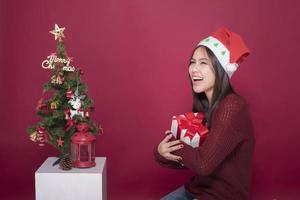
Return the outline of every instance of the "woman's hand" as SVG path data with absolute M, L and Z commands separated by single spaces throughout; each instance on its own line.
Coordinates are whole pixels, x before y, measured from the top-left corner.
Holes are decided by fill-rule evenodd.
M 158 153 L 165 158 L 169 160 L 171 160 L 177 162 L 181 161 L 183 159 L 179 156 L 177 156 L 170 153 L 172 152 L 179 149 L 183 148 L 183 146 L 180 141 L 180 140 L 169 141 L 172 137 L 171 131 L 168 130 L 165 132 L 166 136 L 160 143 L 158 146 Z

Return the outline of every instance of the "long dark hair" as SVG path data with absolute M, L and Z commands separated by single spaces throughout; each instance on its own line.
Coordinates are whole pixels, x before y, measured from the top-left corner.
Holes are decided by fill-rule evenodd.
M 207 123 L 209 130 L 211 126 L 211 119 L 213 111 L 217 108 L 219 104 L 228 94 L 235 93 L 235 92 L 231 85 L 229 81 L 229 77 L 225 71 L 215 55 L 214 54 L 210 49 L 206 47 L 201 45 L 201 46 L 196 47 L 193 52 L 198 48 L 200 48 L 200 47 L 205 49 L 211 61 L 215 74 L 215 81 L 214 85 L 213 90 L 212 102 L 210 108 L 209 105 L 208 100 L 204 92 L 200 93 L 195 93 L 192 88 L 193 100 L 193 104 L 192 108 L 193 112 L 203 112 L 205 115 L 205 119 L 203 123 Z M 190 77 L 191 76 L 189 76 L 191 84 L 192 86 L 192 81 Z

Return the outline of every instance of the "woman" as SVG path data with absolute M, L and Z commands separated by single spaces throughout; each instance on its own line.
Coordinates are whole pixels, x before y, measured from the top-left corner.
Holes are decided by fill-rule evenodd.
M 195 173 L 188 183 L 171 193 L 162 198 L 162 200 L 192 199 L 207 200 L 241 200 L 248 199 L 250 181 L 251 179 L 251 163 L 254 151 L 255 141 L 251 119 L 247 104 L 243 98 L 234 92 L 229 81 L 242 59 L 248 55 L 249 51 L 240 36 L 224 27 L 222 27 L 213 34 L 199 43 L 193 53 L 188 70 L 193 92 L 193 112 L 203 112 L 205 115 L 205 122 L 209 129 L 209 135 L 201 146 L 194 148 L 178 140 L 174 139 L 170 131 L 166 131 L 166 136 L 156 147 L 154 152 L 155 158 L 161 165 L 173 168 L 186 168 Z

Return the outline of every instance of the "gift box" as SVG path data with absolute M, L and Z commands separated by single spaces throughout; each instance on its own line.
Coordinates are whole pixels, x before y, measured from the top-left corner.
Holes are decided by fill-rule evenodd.
M 208 130 L 207 126 L 202 124 L 202 122 L 204 118 L 204 114 L 200 112 L 197 113 L 189 112 L 182 115 L 174 116 L 173 116 L 172 120 L 171 131 L 175 138 L 180 140 L 193 147 L 194 148 L 198 147 L 204 142 L 208 135 Z

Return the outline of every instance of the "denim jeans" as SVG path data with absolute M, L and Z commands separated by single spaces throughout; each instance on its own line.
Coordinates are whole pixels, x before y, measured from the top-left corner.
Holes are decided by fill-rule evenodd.
M 159 200 L 198 200 L 194 198 L 189 192 L 185 190 L 184 186 L 181 186 L 181 187 L 172 192 L 168 194 Z

